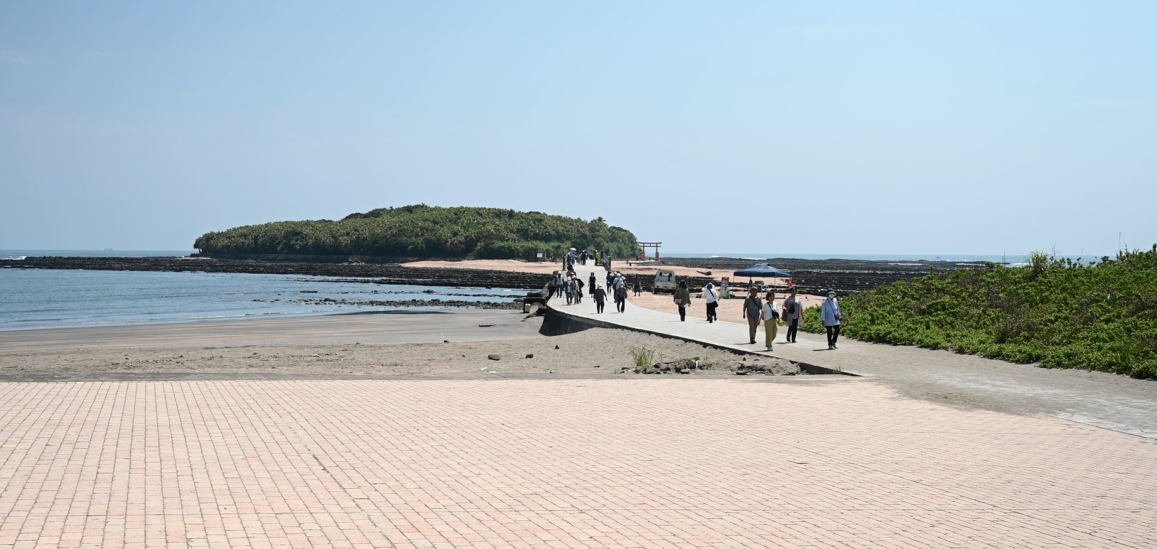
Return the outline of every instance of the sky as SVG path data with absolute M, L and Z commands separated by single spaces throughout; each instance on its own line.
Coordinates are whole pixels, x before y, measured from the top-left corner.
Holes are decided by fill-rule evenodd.
M 0 3 L 0 249 L 114 249 L 187 250 L 203 232 L 277 220 L 338 219 L 352 212 L 411 204 L 489 206 L 607 220 L 646 241 L 663 241 L 662 252 L 805 254 L 1017 254 L 1039 249 L 1084 256 L 1112 255 L 1120 243 L 1147 248 L 1157 240 L 1157 2 L 582 2 L 6 2 Z

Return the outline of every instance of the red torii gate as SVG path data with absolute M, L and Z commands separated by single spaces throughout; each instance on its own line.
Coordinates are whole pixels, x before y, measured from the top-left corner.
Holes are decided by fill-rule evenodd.
M 640 247 L 643 248 L 644 259 L 646 259 L 646 249 L 653 247 L 655 250 L 655 256 L 654 258 L 657 262 L 659 259 L 659 247 L 661 246 L 661 242 L 639 242 Z

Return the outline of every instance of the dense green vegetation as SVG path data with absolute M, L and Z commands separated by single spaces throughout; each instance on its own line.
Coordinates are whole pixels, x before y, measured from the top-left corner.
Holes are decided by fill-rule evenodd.
M 449 208 L 414 205 L 397 208 L 387 208 L 352 214 L 339 221 L 289 221 L 239 227 L 224 231 L 207 233 L 196 240 L 193 247 L 207 254 L 279 254 L 532 259 L 538 251 L 560 258 L 571 246 L 577 249 L 594 248 L 608 252 L 614 257 L 634 257 L 640 250 L 635 236 L 625 229 L 610 226 L 601 218 L 590 221 L 535 212 L 520 212 L 505 209 L 460 207 Z
M 841 298 L 842 332 L 859 340 L 951 350 L 1019 363 L 1040 363 L 1043 367 L 1091 369 L 1129 375 L 1136 378 L 1157 379 L 1157 244 L 1149 251 L 1130 251 L 1086 265 L 1035 252 L 1029 259 L 1029 266 L 1008 268 L 990 264 L 986 268 L 935 274 Z M 822 332 L 817 308 L 808 309 L 802 330 Z

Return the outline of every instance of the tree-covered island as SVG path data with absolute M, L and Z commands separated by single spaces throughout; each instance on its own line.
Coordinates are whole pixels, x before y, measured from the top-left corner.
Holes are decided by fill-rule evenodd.
M 561 257 L 569 248 L 602 250 L 614 257 L 636 257 L 640 249 L 636 238 L 629 230 L 608 225 L 601 217 L 590 221 L 536 212 L 521 212 L 509 209 L 466 207 L 437 207 L 422 205 L 375 209 L 365 213 L 353 213 L 338 221 L 323 220 L 275 222 L 238 227 L 224 231 L 207 233 L 196 239 L 193 247 L 206 255 L 240 255 L 261 254 L 455 258 L 532 259 L 541 251 L 547 257 Z

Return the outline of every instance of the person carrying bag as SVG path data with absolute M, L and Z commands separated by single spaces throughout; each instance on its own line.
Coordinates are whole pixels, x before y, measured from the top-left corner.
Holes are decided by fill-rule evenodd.
M 686 313 L 686 308 L 690 305 L 691 297 L 688 289 L 686 280 L 679 281 L 679 285 L 674 294 L 674 301 L 678 308 L 680 319 L 681 321 L 685 321 Z

